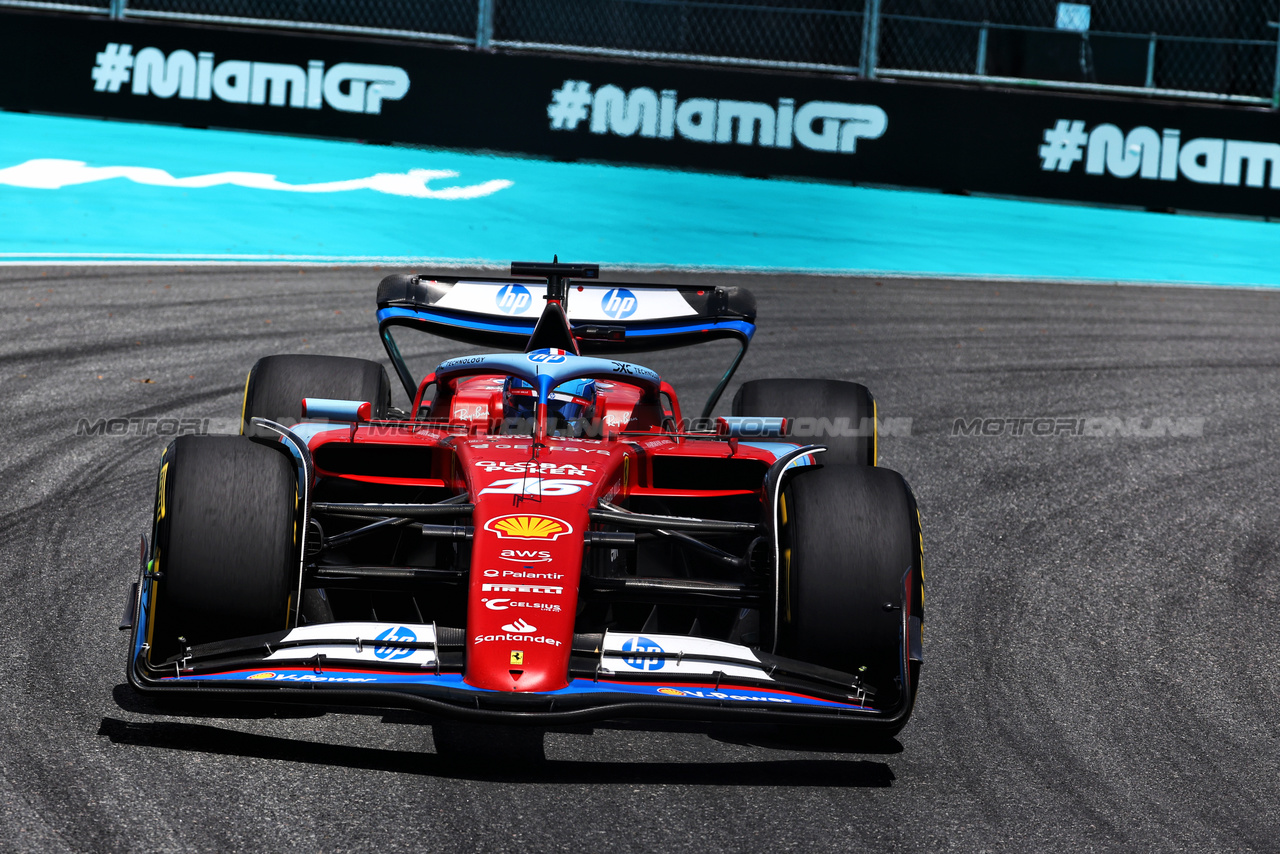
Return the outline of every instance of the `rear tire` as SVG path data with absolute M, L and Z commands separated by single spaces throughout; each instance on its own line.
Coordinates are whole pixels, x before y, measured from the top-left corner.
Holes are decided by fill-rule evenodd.
M 251 418 L 262 417 L 289 427 L 302 418 L 301 403 L 304 397 L 367 401 L 372 404 L 374 420 L 385 418 L 391 404 L 391 385 L 385 369 L 375 361 L 346 357 L 315 355 L 277 355 L 262 358 L 255 363 L 247 378 L 242 411 L 241 433 L 245 432 Z
M 180 652 L 182 647 L 287 629 L 298 580 L 297 530 L 298 499 L 295 469 L 292 460 L 279 450 L 240 436 L 186 436 L 177 438 L 165 451 L 158 488 L 153 569 L 161 573 L 153 588 L 154 619 L 149 627 L 150 661 L 155 664 Z
M 911 615 L 923 619 L 923 564 L 918 512 L 911 490 L 897 471 L 848 464 L 830 465 L 798 475 L 787 490 L 787 523 L 784 527 L 783 582 L 777 647 L 781 655 L 857 674 L 877 690 L 876 705 L 883 708 L 895 705 L 901 689 L 901 635 L 904 574 L 911 572 Z
M 733 398 L 731 413 L 736 416 L 787 417 L 790 421 L 788 438 L 806 443 L 826 445 L 829 450 L 821 456 L 823 464 L 844 464 L 876 465 L 877 450 L 875 399 L 866 387 L 854 382 L 818 379 L 764 379 L 744 382 Z

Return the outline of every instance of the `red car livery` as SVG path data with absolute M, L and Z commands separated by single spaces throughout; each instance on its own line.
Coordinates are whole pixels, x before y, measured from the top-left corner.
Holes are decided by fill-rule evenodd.
M 128 675 L 137 691 L 213 698 L 404 707 L 478 720 L 551 722 L 614 717 L 719 718 L 857 724 L 894 733 L 908 720 L 918 688 L 924 603 L 920 522 L 913 495 L 900 476 L 877 465 L 875 401 L 862 385 L 834 380 L 762 380 L 741 384 L 728 416 L 712 416 L 756 330 L 755 301 L 744 288 L 600 283 L 594 265 L 515 263 L 509 279 L 390 276 L 378 288 L 379 331 L 409 408 L 393 406 L 390 376 L 379 363 L 341 357 L 284 355 L 259 360 L 246 381 L 241 436 L 182 436 L 167 449 L 159 471 L 154 520 L 125 623 L 133 630 Z M 740 350 L 697 416 L 687 416 L 674 388 L 629 354 L 728 339 Z M 431 340 L 426 333 L 495 351 L 443 360 L 419 377 L 410 366 Z

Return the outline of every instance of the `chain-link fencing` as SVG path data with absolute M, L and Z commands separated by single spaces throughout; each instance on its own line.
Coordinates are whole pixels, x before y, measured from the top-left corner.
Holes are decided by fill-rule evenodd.
M 704 0 L 572 0 L 550 3 L 541 0 L 496 0 L 493 35 L 496 44 L 566 46 L 581 50 L 603 50 L 696 58 L 712 58 L 749 63 L 818 66 L 847 70 L 858 66 L 863 28 L 862 0 L 853 11 L 847 2 L 812 0 L 801 8 L 793 2 L 762 1 L 750 4 Z
M 1099 85 L 1160 90 L 1167 93 L 1208 94 L 1252 100 L 1271 100 L 1277 84 L 1277 0 L 1095 0 L 1091 3 L 1061 3 L 1054 0 L 882 0 L 877 70 L 887 76 L 941 75 L 953 78 L 1000 78 L 1053 81 L 1090 87 Z
M 398 35 L 464 43 L 474 41 L 478 14 L 476 0 L 128 0 L 122 15 L 129 17 L 272 25 L 286 27 L 304 26 L 308 29 L 327 29 L 347 32 Z
M 79 11 L 110 16 L 247 24 L 395 36 L 516 49 L 526 48 L 749 65 L 805 68 L 871 76 L 944 79 L 961 82 L 1050 83 L 1063 87 L 1225 99 L 1280 105 L 1280 0 L 1095 0 L 1073 4 L 1047 0 L 591 0 L 73 0 L 0 0 L 0 6 Z

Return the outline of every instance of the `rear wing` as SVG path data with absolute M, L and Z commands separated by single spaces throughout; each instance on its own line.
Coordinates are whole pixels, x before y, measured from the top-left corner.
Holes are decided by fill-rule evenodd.
M 551 295 L 548 278 L 479 278 L 394 275 L 382 279 L 377 294 L 379 333 L 411 400 L 417 391 L 417 380 L 409 371 L 390 333 L 394 327 L 408 327 L 457 341 L 503 350 L 524 351 L 548 300 L 561 296 L 577 347 L 583 355 L 609 355 L 669 349 L 720 339 L 736 339 L 742 347 L 704 409 L 707 416 L 743 357 L 756 328 L 756 298 L 745 288 L 682 285 L 571 281 L 567 278 L 550 277 Z M 533 272 L 533 265 L 514 264 L 515 272 Z M 575 265 L 541 265 L 568 269 Z

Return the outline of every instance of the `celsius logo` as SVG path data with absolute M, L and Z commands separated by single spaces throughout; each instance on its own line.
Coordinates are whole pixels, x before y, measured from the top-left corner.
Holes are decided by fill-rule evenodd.
M 637 299 L 632 292 L 624 288 L 615 288 L 606 292 L 601 302 L 601 310 L 612 319 L 626 319 L 636 312 Z
M 131 44 L 108 43 L 96 56 L 97 63 L 92 70 L 95 92 L 119 93 L 123 84 L 132 81 L 132 94 L 208 101 L 216 98 L 224 102 L 319 110 L 325 104 L 342 112 L 380 114 L 383 101 L 399 101 L 409 91 L 409 75 L 400 67 L 341 62 L 326 70 L 324 61 L 310 60 L 306 66 L 230 59 L 216 64 L 213 52 L 201 51 L 198 56 L 187 50 L 176 50 L 167 55 L 155 47 L 144 48 L 133 56 Z
M 382 641 L 401 642 L 411 643 L 417 640 L 415 633 L 403 626 L 387 629 L 377 636 L 376 640 Z M 384 646 L 376 646 L 374 650 L 375 656 L 380 659 L 394 661 L 410 657 L 416 651 L 411 648 Z
M 516 284 L 509 284 L 502 287 L 498 292 L 496 302 L 498 309 L 507 314 L 521 314 L 529 308 L 532 302 L 532 298 L 528 289 L 522 285 Z
M 651 640 L 644 637 L 633 637 L 625 641 L 622 645 L 622 651 L 627 654 L 622 658 L 629 667 L 646 671 L 654 671 L 662 669 L 665 663 L 661 655 L 664 651 L 661 646 Z
M 547 111 L 552 130 L 574 131 L 588 118 L 591 133 L 667 139 L 680 138 L 697 142 L 747 145 L 791 149 L 794 141 L 810 150 L 854 154 L 858 139 L 872 140 L 881 137 L 887 129 L 887 114 L 880 106 L 811 100 L 798 107 L 794 98 L 779 98 L 776 103 L 704 98 L 679 99 L 677 90 L 640 87 L 627 92 L 610 84 L 593 91 L 588 81 L 566 80 L 560 89 L 554 90 Z

